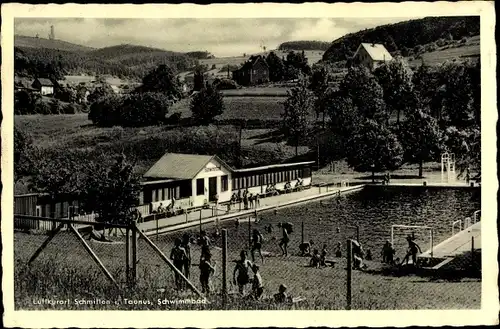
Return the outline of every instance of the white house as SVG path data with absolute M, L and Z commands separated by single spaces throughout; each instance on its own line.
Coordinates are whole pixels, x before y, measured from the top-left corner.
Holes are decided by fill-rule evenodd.
M 382 44 L 366 43 L 361 43 L 355 53 L 353 57 L 354 63 L 363 64 L 371 70 L 375 69 L 382 64 L 393 59 L 391 55 L 387 50 Z
M 50 95 L 54 94 L 54 86 L 53 82 L 49 79 L 43 78 L 36 78 L 32 84 L 32 87 L 38 91 L 42 95 Z
M 143 176 L 146 180 L 142 183 L 143 187 L 143 202 L 146 203 L 152 202 L 154 210 L 161 203 L 165 206 L 169 205 L 174 197 L 176 201 L 189 204 L 176 205 L 187 207 L 199 207 L 210 202 L 214 202 L 217 194 L 221 201 L 226 201 L 230 199 L 231 195 L 231 168 L 216 156 L 187 154 L 167 153 L 150 168 Z

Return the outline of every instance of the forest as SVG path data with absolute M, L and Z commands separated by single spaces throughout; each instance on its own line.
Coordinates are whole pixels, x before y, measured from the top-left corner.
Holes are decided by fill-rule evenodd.
M 324 61 L 334 62 L 346 60 L 353 56 L 360 43 L 379 43 L 384 44 L 388 51 L 392 53 L 398 51 L 405 52 L 418 46 L 422 46 L 442 39 L 449 40 L 459 40 L 464 37 L 479 35 L 480 31 L 480 21 L 479 16 L 471 16 L 469 17 L 431 17 L 386 25 L 349 34 L 333 41 L 330 47 L 325 52 L 323 56 Z

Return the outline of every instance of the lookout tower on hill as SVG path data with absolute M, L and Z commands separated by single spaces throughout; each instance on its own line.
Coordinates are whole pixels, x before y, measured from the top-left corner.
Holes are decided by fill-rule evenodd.
M 55 32 L 54 27 L 52 24 L 50 28 L 49 40 L 54 40 L 55 38 Z

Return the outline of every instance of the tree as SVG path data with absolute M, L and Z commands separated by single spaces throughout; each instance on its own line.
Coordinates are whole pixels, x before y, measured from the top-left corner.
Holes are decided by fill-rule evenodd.
M 115 95 L 115 94 L 110 85 L 106 83 L 104 83 L 94 89 L 87 97 L 87 102 L 91 103 L 91 104 L 95 102 L 99 99 L 105 97 L 107 97 L 111 95 Z
M 330 77 L 325 67 L 321 66 L 322 67 L 315 67 L 310 78 L 310 82 L 309 87 L 313 92 L 315 96 L 315 103 L 314 107 L 316 114 L 316 121 L 318 118 L 320 113 L 323 113 L 323 124 L 325 121 L 325 116 L 326 108 L 328 100 L 327 90 L 329 87 Z
M 384 99 L 389 116 L 396 111 L 397 115 L 397 125 L 400 121 L 400 115 L 403 110 L 404 113 L 413 108 L 417 105 L 415 96 L 413 92 L 413 80 L 412 82 L 413 73 L 407 63 L 402 59 L 395 59 L 382 65 L 375 70 L 374 74 L 377 78 L 379 83 L 383 90 Z
M 372 120 L 368 119 L 355 131 L 349 141 L 347 149 L 347 164 L 358 171 L 370 171 L 373 173 L 388 170 L 395 170 L 402 164 L 403 158 L 403 150 L 396 136 L 384 125 Z
M 480 175 L 481 171 L 481 132 L 479 126 L 473 126 L 463 129 L 454 126 L 450 126 L 445 130 L 443 138 L 444 150 L 455 155 L 455 165 L 459 172 L 459 176 L 463 174 L 468 167 L 476 170 Z
M 292 67 L 304 74 L 308 76 L 311 72 L 311 68 L 308 64 L 308 60 L 303 51 L 299 53 L 299 52 L 290 51 L 287 55 L 286 59 L 285 64 L 288 67 Z
M 304 76 L 301 76 L 296 87 L 294 87 L 287 91 L 288 96 L 284 104 L 284 110 L 282 114 L 282 130 L 285 136 L 295 147 L 296 157 L 298 154 L 298 146 L 300 142 L 307 134 L 307 127 L 308 129 L 307 119 L 313 108 L 314 104 L 314 97 L 311 91 L 307 89 L 307 82 Z
M 101 162 L 94 161 L 90 166 L 86 177 L 83 184 L 82 193 L 83 209 L 88 212 L 93 211 L 98 214 L 98 220 L 102 222 L 121 223 L 129 223 L 132 219 L 132 208 L 138 205 L 140 186 L 139 177 L 133 172 L 133 165 L 128 162 L 123 154 L 116 158 L 114 164 L 109 167 Z
M 204 77 L 204 72 L 199 68 L 197 68 L 194 73 L 194 77 L 193 80 L 194 86 L 193 90 L 195 91 L 199 91 L 205 86 Z
M 473 87 L 471 81 L 471 75 L 469 74 L 468 67 L 471 63 L 445 63 L 439 70 L 441 81 L 443 85 L 443 92 L 442 99 L 444 119 L 446 121 L 448 126 L 455 126 L 458 128 L 466 128 L 473 124 L 475 120 L 474 115 L 477 110 L 474 109 L 473 98 L 473 90 L 478 87 Z
M 110 94 L 106 96 L 99 98 L 91 104 L 90 109 L 88 116 L 88 119 L 92 121 L 94 125 L 104 127 L 110 127 L 120 124 L 120 118 L 119 111 L 121 107 L 122 103 L 122 98 L 115 94 Z
M 421 109 L 418 109 L 408 114 L 400 129 L 400 139 L 403 145 L 404 151 L 404 158 L 407 162 L 419 164 L 419 177 L 422 177 L 423 173 L 423 162 L 428 161 L 435 160 L 437 154 L 439 154 L 441 137 L 437 120 L 425 112 Z
M 222 95 L 217 89 L 210 85 L 208 85 L 195 94 L 190 104 L 190 109 L 195 120 L 204 125 L 207 125 L 212 122 L 217 115 L 220 115 L 224 112 L 225 108 Z
M 386 123 L 388 120 L 388 115 L 385 108 L 385 103 L 383 97 L 383 90 L 374 75 L 364 66 L 355 66 L 350 68 L 341 83 L 339 89 L 340 94 L 345 97 L 350 98 L 357 111 L 361 117 Z
M 46 193 L 51 197 L 50 212 L 54 214 L 55 208 L 55 202 L 65 197 L 72 199 L 77 199 L 80 194 L 84 176 L 85 178 L 85 171 L 91 161 L 88 160 L 88 156 L 85 152 L 66 150 L 65 151 L 45 152 L 37 158 L 34 167 L 33 176 L 31 180 L 31 188 L 39 193 Z
M 121 102 L 121 107 L 118 112 L 120 125 L 127 127 L 141 127 L 151 125 L 155 125 L 163 123 L 166 119 L 171 102 L 163 93 L 155 92 L 148 92 L 144 93 L 138 93 L 126 95 Z
M 178 80 L 175 75 L 173 71 L 169 66 L 162 64 L 148 73 L 142 80 L 142 84 L 137 91 L 144 92 L 160 92 L 165 94 L 168 98 L 175 99 L 180 99 L 182 95 L 182 89 Z
M 21 90 L 14 93 L 14 113 L 18 115 L 27 114 L 32 114 L 36 113 L 35 110 L 35 105 L 42 97 L 38 94 L 30 93 L 24 90 Z
M 269 68 L 269 76 L 271 81 L 276 82 L 283 80 L 285 73 L 285 67 L 283 62 L 274 52 L 270 52 L 266 58 L 266 62 Z
M 33 169 L 33 158 L 35 149 L 34 149 L 31 136 L 23 130 L 18 128 L 14 125 L 14 181 L 15 183 L 23 177 L 28 175 L 32 173 Z

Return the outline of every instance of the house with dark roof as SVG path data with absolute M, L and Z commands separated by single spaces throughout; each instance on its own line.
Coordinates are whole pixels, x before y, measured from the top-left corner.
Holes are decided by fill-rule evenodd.
M 234 71 L 233 72 L 233 80 L 237 82 L 239 85 L 246 86 L 255 85 L 264 83 L 269 82 L 269 68 L 263 56 L 257 55 L 259 56 L 251 56 L 248 61 L 244 63 L 242 67 Z
M 391 55 L 387 50 L 384 45 L 380 44 L 370 43 L 361 43 L 355 53 L 353 57 L 353 63 L 366 66 L 371 70 L 373 70 L 384 63 L 393 59 Z
M 49 79 L 45 78 L 37 78 L 32 82 L 32 87 L 38 91 L 42 95 L 50 95 L 54 94 L 54 86 L 53 82 Z

